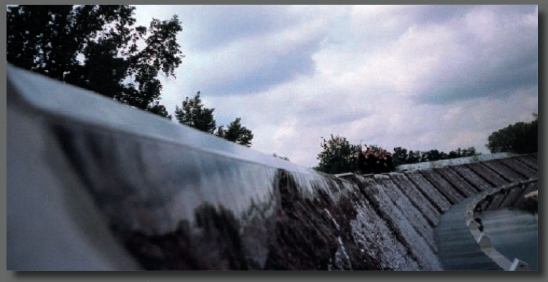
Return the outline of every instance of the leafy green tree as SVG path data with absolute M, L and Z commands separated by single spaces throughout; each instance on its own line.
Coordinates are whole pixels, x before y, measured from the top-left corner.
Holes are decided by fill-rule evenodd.
M 153 19 L 149 27 L 135 26 L 134 7 L 123 5 L 79 5 L 73 6 L 53 5 L 7 6 L 7 61 L 16 66 L 46 75 L 53 78 L 91 90 L 126 104 L 169 118 L 164 106 L 159 104 L 162 87 L 157 75 L 163 74 L 167 77 L 175 77 L 174 71 L 182 61 L 182 55 L 176 40 L 177 33 L 183 30 L 176 15 L 166 21 Z
M 426 157 L 427 161 L 436 161 L 441 159 L 441 154 L 438 150 L 434 149 L 423 153 Z
M 407 149 L 400 147 L 395 147 L 394 149 L 393 158 L 393 162 L 396 167 L 400 165 L 405 164 L 407 163 L 408 157 Z
M 176 105 L 175 116 L 180 123 L 214 135 L 216 128 L 216 122 L 213 115 L 214 108 L 205 108 L 200 97 L 200 92 L 197 92 L 195 96 L 191 99 L 187 97 L 182 103 L 182 107 L 180 108 Z
M 331 139 L 327 140 L 322 137 L 322 141 L 321 146 L 323 151 L 318 154 L 317 158 L 319 162 L 318 166 L 314 169 L 327 173 L 333 174 L 347 172 L 353 172 L 358 171 L 358 164 L 357 153 L 359 153 L 361 149 L 359 145 L 353 145 L 345 137 L 331 135 Z
M 416 163 L 420 162 L 420 151 L 414 151 L 410 150 L 408 156 L 407 163 L 410 164 Z
M 531 123 L 519 122 L 513 124 L 492 133 L 488 138 L 488 143 L 486 146 L 490 151 L 491 153 L 506 152 L 521 154 L 538 152 L 538 116 L 534 114 L 535 119 Z
M 253 139 L 253 135 L 251 131 L 245 127 L 241 126 L 241 118 L 237 118 L 228 125 L 226 131 L 223 126 L 220 126 L 215 134 L 220 137 L 232 142 L 249 147 L 251 146 L 251 140 Z
M 241 118 L 237 118 L 227 126 L 226 130 L 223 126 L 216 127 L 216 122 L 213 113 L 215 109 L 205 107 L 200 97 L 200 93 L 199 90 L 193 98 L 186 97 L 182 103 L 182 107 L 180 108 L 176 105 L 175 116 L 180 123 L 217 136 L 232 142 L 249 147 L 251 146 L 251 142 L 254 137 L 252 131 L 241 125 Z
M 476 150 L 474 147 L 470 147 L 461 150 L 461 157 L 468 157 L 472 156 L 477 155 Z

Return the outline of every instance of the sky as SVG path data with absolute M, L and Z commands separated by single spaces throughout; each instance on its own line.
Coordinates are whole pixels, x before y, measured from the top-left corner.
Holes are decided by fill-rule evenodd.
M 184 56 L 174 78 L 163 78 L 162 103 L 172 115 L 186 97 L 193 97 L 199 90 L 205 107 L 213 108 L 217 126 L 226 125 L 239 116 L 243 125 L 253 131 L 252 149 L 268 154 L 284 155 L 292 162 L 308 167 L 316 167 L 323 137 L 329 139 L 331 135 L 344 137 L 353 144 L 374 144 L 391 151 L 396 147 L 425 151 L 435 149 L 446 152 L 460 148 L 475 147 L 478 152 L 488 154 L 487 139 L 492 132 L 520 121 L 529 122 L 538 111 L 538 6 L 532 6 L 306 6 L 137 6 L 135 15 L 138 24 L 147 26 L 153 18 L 167 20 L 176 14 L 184 27 L 177 38 Z

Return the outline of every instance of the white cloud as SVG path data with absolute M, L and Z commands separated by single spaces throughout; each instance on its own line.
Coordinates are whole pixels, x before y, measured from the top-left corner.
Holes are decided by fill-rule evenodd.
M 238 8 L 232 7 L 182 6 L 174 8 L 162 7 L 140 11 L 141 17 L 149 12 L 160 18 L 167 18 L 177 12 L 184 25 L 180 43 L 185 56 L 176 81 L 164 85 L 163 102 L 171 112 L 184 98 L 202 89 L 202 99 L 207 107 L 214 107 L 218 125 L 226 124 L 238 117 L 242 117 L 242 124 L 252 130 L 255 136 L 252 148 L 268 154 L 287 156 L 293 162 L 311 167 L 316 165 L 322 137 L 329 138 L 330 134 L 343 136 L 355 143 L 377 144 L 391 150 L 398 145 L 414 151 L 436 149 L 446 151 L 473 146 L 480 151 L 487 152 L 484 145 L 490 132 L 519 121 L 528 121 L 538 109 L 538 8 L 531 6 L 264 6 Z

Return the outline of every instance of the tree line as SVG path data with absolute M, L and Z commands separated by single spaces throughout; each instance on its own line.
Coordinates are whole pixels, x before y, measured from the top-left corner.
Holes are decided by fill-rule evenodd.
M 377 173 L 395 171 L 400 165 L 464 157 L 477 155 L 475 148 L 471 147 L 464 149 L 459 148 L 448 153 L 434 149 L 426 151 L 412 150 L 408 150 L 402 147 L 395 147 L 393 152 L 389 152 L 385 149 L 378 145 L 372 145 L 352 144 L 344 137 L 331 135 L 330 139 L 322 138 L 321 146 L 322 150 L 317 157 L 319 164 L 314 169 L 327 173 L 332 173 L 332 174 L 348 172 L 369 173 Z M 364 166 L 364 161 L 367 163 L 367 157 L 369 154 L 373 160 L 371 163 Z M 365 158 L 363 161 L 359 160 Z
M 134 14 L 135 7 L 127 5 L 20 5 L 7 7 L 7 61 L 11 64 L 103 95 L 121 103 L 167 118 L 172 119 L 164 105 L 160 103 L 163 88 L 159 77 L 176 78 L 175 71 L 182 62 L 184 56 L 176 39 L 177 34 L 183 30 L 177 15 L 167 20 L 152 19 L 148 26 L 137 26 Z M 237 118 L 226 127 L 222 126 L 217 127 L 213 115 L 214 109 L 204 108 L 198 92 L 192 99 L 187 97 L 180 108 L 176 107 L 175 114 L 178 122 L 245 146 L 250 146 L 253 135 L 250 130 L 241 125 L 241 118 Z
M 317 156 L 319 163 L 314 169 L 327 173 L 335 174 L 347 172 L 368 173 L 378 173 L 391 171 L 395 171 L 401 165 L 474 156 L 479 154 L 474 147 L 463 148 L 459 148 L 448 153 L 435 149 L 423 151 L 417 150 L 408 150 L 402 147 L 395 147 L 391 153 L 377 145 L 372 145 L 352 144 L 344 137 L 331 135 L 329 140 L 322 137 L 320 145 L 322 150 Z M 534 120 L 528 123 L 524 122 L 518 122 L 496 131 L 490 134 L 486 146 L 492 153 L 506 152 L 520 154 L 533 153 L 538 151 L 538 114 L 533 114 Z M 367 155 L 367 150 L 374 156 L 372 164 L 364 166 L 363 156 Z

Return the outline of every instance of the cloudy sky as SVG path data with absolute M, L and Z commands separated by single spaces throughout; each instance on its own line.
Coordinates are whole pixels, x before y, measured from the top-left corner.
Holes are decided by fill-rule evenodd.
M 475 147 L 479 152 L 488 153 L 485 144 L 490 133 L 518 121 L 532 121 L 532 113 L 538 113 L 538 6 L 137 6 L 136 15 L 139 24 L 146 25 L 154 18 L 166 20 L 177 14 L 183 25 L 178 41 L 185 57 L 176 74 L 178 78 L 165 80 L 162 102 L 173 115 L 176 106 L 199 91 L 206 107 L 215 109 L 214 114 L 218 125 L 226 125 L 237 117 L 242 117 L 242 124 L 254 132 L 252 148 L 261 152 L 286 156 L 293 162 L 308 167 L 316 166 L 322 137 L 329 138 L 331 134 L 346 137 L 351 143 L 376 144 L 390 151 L 399 146 L 412 150 L 427 150 L 436 149 L 447 152 L 458 148 Z

